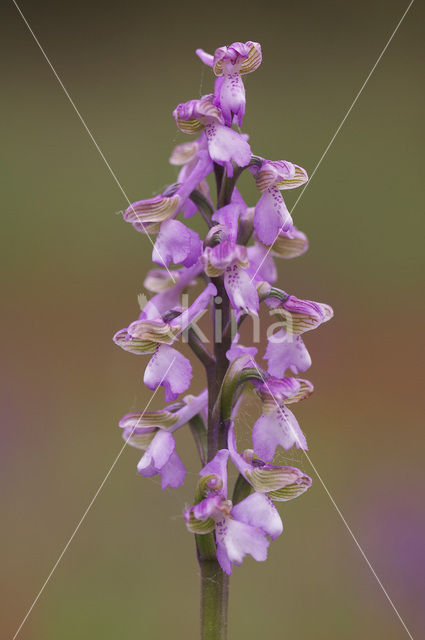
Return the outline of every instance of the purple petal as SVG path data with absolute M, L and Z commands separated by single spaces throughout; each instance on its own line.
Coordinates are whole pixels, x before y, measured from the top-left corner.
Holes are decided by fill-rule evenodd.
M 169 460 L 175 448 L 175 442 L 172 434 L 160 429 L 153 439 L 137 466 L 139 473 L 145 477 L 149 477 L 157 474 Z
M 288 451 L 295 444 L 297 448 L 307 449 L 307 443 L 304 435 L 295 417 L 290 410 L 282 404 L 269 413 L 261 415 L 259 419 L 255 422 L 252 433 L 252 437 L 255 454 L 265 461 L 272 461 L 278 444 Z
M 229 576 L 232 574 L 232 562 L 231 562 L 224 546 L 222 545 L 217 545 L 216 552 L 216 556 L 219 563 L 223 571 Z
M 245 476 L 246 472 L 251 470 L 252 466 L 237 450 L 236 445 L 236 441 L 234 429 L 234 425 L 233 422 L 230 426 L 228 436 L 228 447 L 231 459 L 233 463 L 240 473 L 241 475 Z
M 259 301 L 257 290 L 255 284 L 251 280 L 247 272 L 238 265 L 235 264 L 226 268 L 224 275 L 224 284 L 232 305 L 235 310 L 240 310 L 246 313 L 258 315 Z
M 186 470 L 180 458 L 174 450 L 173 452 L 165 465 L 159 471 L 161 478 L 161 486 L 163 490 L 168 486 L 175 488 L 184 484 L 186 474 Z
M 208 392 L 206 388 L 197 396 L 188 395 L 183 398 L 184 406 L 175 413 L 178 415 L 178 420 L 169 430 L 173 432 L 182 426 L 188 423 L 190 419 L 199 413 L 201 413 L 207 408 L 208 402 Z
M 234 344 L 226 353 L 227 359 L 231 362 L 241 355 L 249 355 L 255 357 L 258 351 L 256 347 L 246 347 L 242 345 Z
M 279 513 L 271 500 L 267 495 L 255 492 L 233 507 L 230 514 L 236 519 L 250 525 L 261 529 L 274 540 L 282 533 L 283 527 Z
M 233 177 L 233 169 L 232 160 L 238 167 L 244 167 L 248 165 L 252 156 L 250 147 L 244 136 L 230 128 L 212 121 L 207 125 L 205 129 L 209 153 L 212 160 L 218 164 L 226 167 L 228 177 Z
M 228 563 L 240 565 L 244 557 L 248 554 L 258 561 L 265 561 L 267 557 L 267 549 L 270 543 L 263 531 L 238 520 L 229 518 L 226 518 L 216 523 L 217 557 L 222 568 L 229 576 L 231 572 L 231 568 Z
M 269 251 L 263 245 L 255 244 L 247 248 L 249 262 L 249 266 L 246 270 L 250 278 L 254 278 L 255 281 L 265 281 L 271 284 L 277 281 L 277 271 L 275 263 Z
M 283 378 L 288 367 L 295 374 L 306 371 L 311 365 L 311 358 L 300 335 L 289 334 L 282 329 L 269 338 L 265 358 L 268 362 L 268 372 L 272 375 L 278 378 Z
M 165 399 L 167 402 L 174 401 L 180 393 L 182 393 L 188 389 L 192 378 L 192 366 L 188 359 L 173 348 L 167 345 L 162 344 L 157 349 L 147 365 L 144 376 L 144 382 L 149 389 L 154 390 L 160 385 L 164 387 L 165 393 Z
M 197 262 L 202 253 L 202 243 L 199 234 L 186 226 L 182 223 L 176 220 L 168 220 L 162 224 L 153 251 L 152 260 L 158 264 L 164 264 L 168 267 L 171 261 L 175 264 L 182 264 L 186 267 L 191 267 Z
M 270 186 L 262 195 L 255 208 L 254 221 L 254 226 L 258 239 L 266 245 L 272 245 L 278 235 L 282 231 L 287 231 L 291 229 L 293 224 L 291 216 L 285 204 L 279 189 L 275 186 Z
M 196 55 L 200 58 L 203 63 L 210 67 L 212 67 L 214 58 L 213 55 L 206 53 L 203 49 L 199 48 L 197 49 L 196 50 Z

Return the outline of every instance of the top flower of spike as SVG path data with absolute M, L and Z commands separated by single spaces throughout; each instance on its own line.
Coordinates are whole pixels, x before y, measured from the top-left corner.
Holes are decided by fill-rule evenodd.
M 249 41 L 245 43 L 239 42 L 218 48 L 212 56 L 201 49 L 196 50 L 197 56 L 207 65 L 212 67 L 217 79 L 215 89 L 216 100 L 222 112 L 226 125 L 231 126 L 235 118 L 241 128 L 244 114 L 246 101 L 245 96 L 245 90 L 241 75 L 253 72 L 260 66 L 262 59 L 261 47 L 259 43 Z

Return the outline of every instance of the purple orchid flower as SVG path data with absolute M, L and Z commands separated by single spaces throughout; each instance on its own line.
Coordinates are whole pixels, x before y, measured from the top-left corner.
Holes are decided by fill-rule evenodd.
M 245 89 L 241 76 L 254 71 L 260 66 L 262 60 L 261 45 L 257 43 L 249 41 L 245 43 L 236 42 L 227 47 L 221 47 L 216 50 L 213 56 L 198 48 L 196 53 L 203 62 L 212 68 L 217 78 L 215 86 L 215 96 L 218 104 L 221 108 L 226 125 L 231 126 L 235 120 L 241 128 L 246 105 Z
M 212 161 L 226 168 L 228 176 L 233 176 L 233 163 L 240 168 L 248 165 L 252 156 L 250 147 L 247 141 L 247 136 L 238 133 L 224 124 L 223 116 L 219 107 L 213 104 L 213 95 L 207 95 L 198 100 L 192 100 L 178 105 L 173 113 L 178 128 L 185 133 L 192 134 L 203 131 L 206 139 L 209 155 Z
M 127 444 L 146 451 L 136 467 L 142 476 L 149 477 L 160 474 L 162 490 L 168 486 L 175 488 L 183 484 L 186 474 L 185 468 L 175 449 L 175 442 L 172 433 L 189 422 L 192 417 L 204 411 L 207 405 L 208 399 L 207 391 L 205 390 L 196 397 L 192 396 L 183 397 L 183 402 L 176 405 L 172 405 L 163 410 L 147 412 L 138 412 L 127 414 L 120 420 L 119 425 L 123 430 L 123 437 Z
M 259 306 L 259 300 L 256 287 L 247 270 L 249 266 L 248 249 L 236 242 L 239 217 L 243 209 L 240 204 L 230 204 L 216 211 L 213 216 L 214 220 L 220 223 L 210 230 L 208 237 L 215 237 L 220 241 L 213 246 L 206 246 L 202 256 L 202 260 L 206 274 L 211 277 L 223 276 L 224 286 L 234 309 L 238 312 L 257 315 Z
M 256 179 L 257 186 L 262 195 L 255 208 L 254 221 L 254 226 L 258 239 L 266 245 L 272 245 L 281 232 L 290 234 L 293 227 L 293 221 L 281 194 L 280 190 L 295 188 L 305 183 L 308 179 L 306 171 L 298 166 L 286 161 L 269 161 L 263 159 L 260 167 L 255 165 L 250 168 Z
M 218 562 L 225 573 L 231 576 L 233 565 L 240 565 L 244 557 L 248 554 L 258 561 L 264 561 L 267 557 L 267 549 L 270 543 L 267 536 L 274 540 L 281 534 L 283 528 L 280 517 L 270 498 L 260 493 L 254 493 L 234 506 L 227 498 L 227 464 L 229 452 L 226 448 L 218 451 L 215 457 L 200 472 L 201 477 L 206 478 L 207 495 L 202 501 L 186 510 L 184 515 L 188 529 L 195 532 L 206 533 L 215 530 Z
M 166 323 L 162 318 L 150 319 L 140 319 L 130 324 L 128 328 L 117 332 L 114 337 L 114 342 L 125 350 L 138 355 L 146 353 L 153 354 L 146 368 L 144 376 L 144 382 L 148 388 L 154 390 L 160 385 L 164 387 L 166 401 L 171 401 L 189 388 L 192 377 L 192 367 L 190 361 L 171 346 L 180 334 L 203 314 L 211 299 L 217 292 L 216 288 L 211 282 L 189 308 L 182 311 L 178 316 Z

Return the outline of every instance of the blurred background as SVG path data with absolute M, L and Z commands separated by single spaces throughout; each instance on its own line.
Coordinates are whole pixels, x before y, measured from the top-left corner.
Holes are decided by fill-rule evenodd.
M 1 256 L 4 266 L 2 329 L 1 563 L 0 636 L 11 639 L 121 447 L 118 419 L 127 411 L 144 408 L 151 394 L 141 384 L 146 359 L 123 352 L 112 344 L 112 334 L 138 316 L 137 301 L 150 260 L 152 246 L 117 214 L 127 204 L 11 1 L 2 3 L 3 179 Z M 415 638 L 424 637 L 425 557 L 423 383 L 424 192 L 423 187 L 423 51 L 420 38 L 425 9 L 417 1 L 411 9 L 294 212 L 296 225 L 310 236 L 310 251 L 298 259 L 279 262 L 279 286 L 299 296 L 332 304 L 335 320 L 305 337 L 314 361 L 309 374 L 317 392 L 294 410 L 309 440 L 309 455 Z M 23 1 L 19 4 L 131 201 L 151 196 L 176 179 L 176 170 L 167 163 L 172 147 L 186 138 L 176 130 L 171 113 L 176 104 L 212 90 L 212 75 L 193 54 L 198 46 L 210 51 L 236 40 L 262 42 L 264 58 L 259 71 L 246 78 L 247 110 L 244 126 L 255 154 L 299 163 L 311 173 L 408 4 L 407 0 L 213 3 Z M 188 433 L 178 434 L 178 449 L 190 472 L 184 488 L 162 492 L 158 482 L 137 476 L 139 453 L 126 448 L 20 633 L 21 640 L 55 640 L 135 638 L 184 640 L 198 637 L 198 573 L 192 537 L 186 532 L 181 513 L 186 503 L 191 503 L 199 465 Z M 279 506 L 286 531 L 271 547 L 267 564 L 246 560 L 231 578 L 230 640 L 268 636 L 285 639 L 404 639 L 407 635 L 303 454 L 282 456 L 314 476 L 314 487 L 301 499 Z M 239 432 L 247 444 L 256 409 L 247 409 Z M 245 199 L 254 205 L 256 192 L 249 180 L 243 180 Z M 203 387 L 199 369 L 192 389 Z M 163 407 L 162 390 L 151 407 Z M 295 203 L 296 191 L 287 194 L 288 205 Z

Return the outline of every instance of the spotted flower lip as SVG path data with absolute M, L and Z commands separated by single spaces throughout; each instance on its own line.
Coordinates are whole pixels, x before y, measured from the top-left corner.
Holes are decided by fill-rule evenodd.
M 226 237 L 218 244 L 212 247 L 206 247 L 202 256 L 202 262 L 204 266 L 205 273 L 211 277 L 216 277 L 222 274 L 225 288 L 233 307 L 238 313 L 257 314 L 259 306 L 259 299 L 255 284 L 252 282 L 246 269 L 249 265 L 247 248 L 237 244 L 233 239 L 230 232 L 228 240 Z M 219 225 L 211 230 L 212 231 L 222 225 Z

